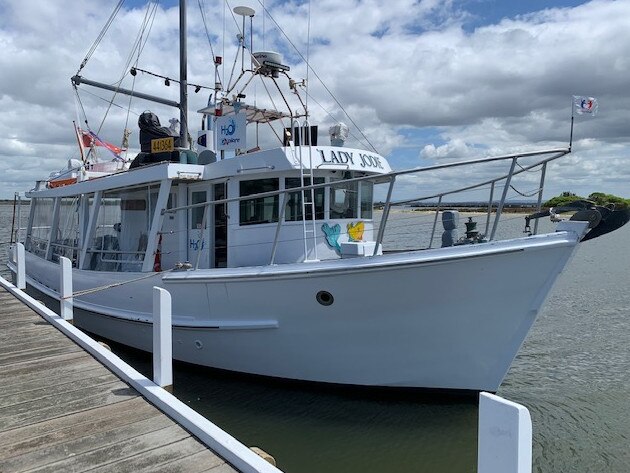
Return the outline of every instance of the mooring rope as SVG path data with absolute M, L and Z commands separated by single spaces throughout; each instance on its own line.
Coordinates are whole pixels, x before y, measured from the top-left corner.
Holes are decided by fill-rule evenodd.
M 62 300 L 89 294 L 120 286 L 131 283 L 143 280 L 166 273 L 173 271 L 178 268 L 173 268 L 158 272 L 153 272 L 147 275 L 129 280 L 105 285 L 83 290 L 75 292 L 72 295 L 60 298 Z

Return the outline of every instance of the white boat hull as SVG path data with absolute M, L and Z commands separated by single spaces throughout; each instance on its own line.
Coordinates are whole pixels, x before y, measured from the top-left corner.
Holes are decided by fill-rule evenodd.
M 207 366 L 245 373 L 301 380 L 351 385 L 497 391 L 553 284 L 575 250 L 579 235 L 570 231 L 500 242 L 346 260 L 261 267 L 172 272 L 74 298 L 74 305 L 91 313 L 76 315 L 77 326 L 124 344 L 151 351 L 151 288 L 156 285 L 170 290 L 173 302 L 173 352 L 176 359 Z M 27 281 L 38 290 L 58 298 L 58 265 L 29 254 L 27 258 Z M 110 273 L 74 270 L 74 292 L 145 275 L 146 273 Z M 333 305 L 325 306 L 316 301 L 317 291 L 329 291 L 334 297 Z

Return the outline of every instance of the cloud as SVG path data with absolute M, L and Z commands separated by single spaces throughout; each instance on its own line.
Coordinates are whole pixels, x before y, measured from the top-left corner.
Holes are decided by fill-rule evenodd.
M 368 140 L 397 167 L 404 161 L 401 151 L 416 147 L 417 165 L 436 160 L 455 160 L 546 147 L 567 146 L 572 94 L 596 96 L 600 103 L 597 118 L 576 118 L 574 152 L 566 165 L 551 166 L 563 172 L 564 186 L 582 194 L 594 191 L 616 192 L 629 198 L 629 189 L 618 180 L 630 167 L 629 141 L 625 115 L 630 106 L 627 90 L 630 42 L 626 19 L 630 16 L 630 2 L 596 0 L 571 8 L 556 8 L 551 0 L 547 9 L 471 28 L 465 2 L 398 0 L 393 1 L 355 0 L 343 3 L 326 0 L 311 5 L 310 26 L 307 2 L 266 1 L 267 8 L 299 51 L 295 51 L 257 1 L 249 2 L 258 12 L 254 20 L 254 50 L 271 49 L 281 51 L 295 79 L 309 78 L 311 122 L 320 124 L 320 142 L 324 142 L 328 127 L 340 120 L 351 126 L 350 146 L 369 147 Z M 75 95 L 69 83 L 116 2 L 87 0 L 73 2 L 71 8 L 52 2 L 0 0 L 0 129 L 3 176 L 2 197 L 8 198 L 18 184 L 32 182 L 65 165 L 68 158 L 76 154 L 72 120 L 84 125 L 85 117 L 75 111 Z M 139 73 L 134 82 L 125 65 L 146 13 L 145 6 L 124 6 L 81 75 L 112 84 L 124 76 L 121 86 L 179 101 L 176 87 L 166 88 L 162 79 Z M 110 108 L 112 93 L 80 86 L 80 99 L 91 127 L 107 140 L 119 144 L 125 125 L 133 131 L 131 142 L 137 147 L 137 115 L 150 107 L 165 122 L 178 111 L 134 99 L 128 112 L 129 98 L 118 95 Z M 176 79 L 178 75 L 177 9 L 160 6 L 138 66 Z M 225 57 L 219 72 L 227 87 L 237 46 L 235 36 L 239 24 L 218 0 L 205 0 L 206 15 L 215 53 Z M 212 57 L 199 9 L 189 6 L 189 82 L 214 86 Z M 189 97 L 190 129 L 197 130 L 202 118 L 193 112 L 207 104 L 207 92 L 191 93 Z M 271 107 L 262 83 L 254 81 L 246 99 Z M 409 130 L 433 130 L 425 136 L 439 136 L 438 142 L 417 140 Z M 326 87 L 303 64 L 309 38 L 308 60 Z M 291 106 L 295 111 L 301 106 L 291 94 Z M 351 120 L 338 108 L 337 101 L 350 113 Z M 275 140 L 271 133 L 264 143 Z

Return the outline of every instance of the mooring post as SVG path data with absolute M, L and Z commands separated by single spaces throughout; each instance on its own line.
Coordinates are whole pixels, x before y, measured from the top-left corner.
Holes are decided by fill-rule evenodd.
M 21 243 L 16 243 L 15 252 L 16 274 L 16 284 L 17 288 L 22 290 L 26 289 L 25 272 L 25 246 Z
M 172 393 L 173 376 L 172 371 L 172 316 L 171 295 L 167 290 L 153 286 L 153 378 L 155 383 Z
M 60 316 L 66 321 L 72 323 L 73 319 L 73 300 L 72 296 L 73 292 L 72 275 L 72 263 L 67 257 L 60 257 Z
M 482 473 L 532 473 L 532 426 L 531 419 L 528 409 L 521 405 L 482 391 L 479 400 L 478 455 L 478 463 L 477 472 Z

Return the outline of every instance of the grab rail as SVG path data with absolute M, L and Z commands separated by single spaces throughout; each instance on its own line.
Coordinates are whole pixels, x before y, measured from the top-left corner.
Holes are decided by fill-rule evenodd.
M 432 231 L 431 247 L 437 224 L 437 216 L 444 197 L 450 195 L 491 185 L 491 189 L 486 227 L 486 234 L 489 226 L 495 183 L 506 180 L 501 199 L 498 204 L 490 237 L 490 241 L 494 238 L 505 203 L 512 178 L 517 175 L 541 166 L 543 170 L 538 191 L 537 210 L 540 210 L 547 163 L 560 158 L 570 153 L 571 148 L 555 148 L 544 150 L 520 153 L 448 163 L 399 171 L 393 171 L 385 174 L 365 176 L 318 184 L 312 184 L 299 187 L 291 188 L 289 192 L 310 191 L 321 188 L 331 188 L 341 184 L 366 181 L 378 183 L 390 182 L 377 235 L 374 256 L 378 253 L 383 237 L 391 206 L 419 202 L 437 198 L 438 205 Z M 394 184 L 399 176 L 488 163 L 511 160 L 509 173 L 485 181 L 435 194 L 396 201 L 392 200 Z M 203 202 L 161 210 L 162 214 L 173 213 L 178 211 L 209 206 L 286 194 L 289 190 L 285 189 Z M 532 164 L 515 169 L 519 159 L 546 155 L 551 155 Z M 272 247 L 272 264 L 275 258 L 279 232 L 277 230 Z

